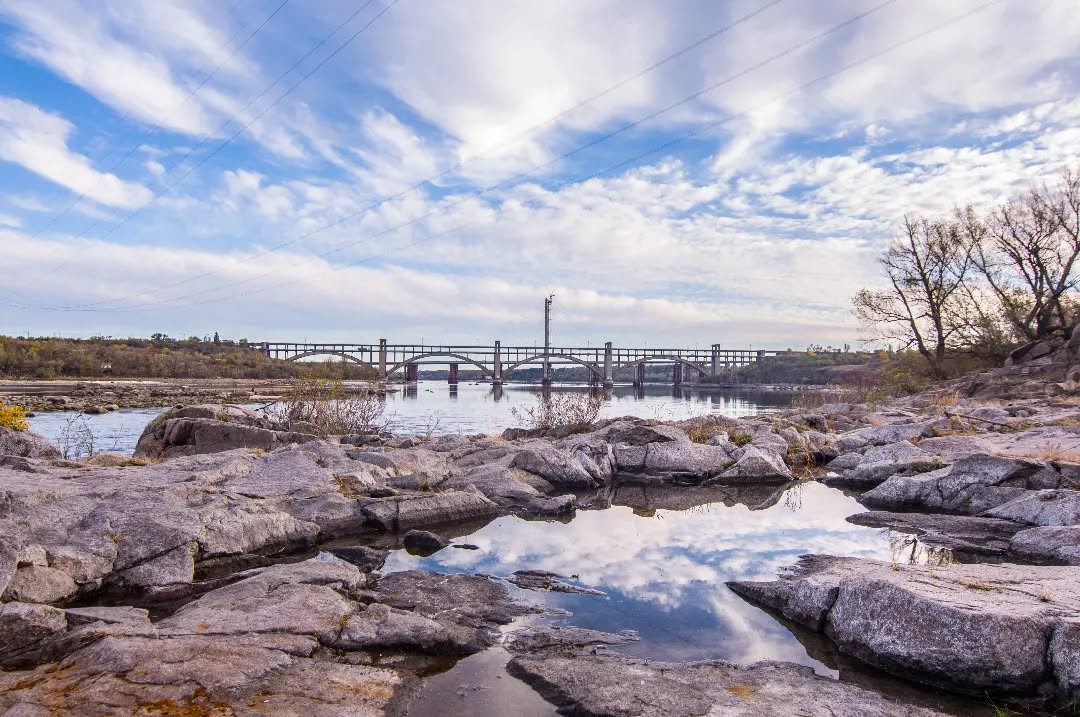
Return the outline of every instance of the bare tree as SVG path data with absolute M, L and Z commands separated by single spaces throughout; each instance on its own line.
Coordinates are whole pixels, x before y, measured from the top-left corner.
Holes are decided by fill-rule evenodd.
M 1044 339 L 1056 328 L 1069 326 L 1075 319 L 1074 310 L 1075 301 L 1069 295 L 1077 286 L 1076 262 L 1080 253 L 1080 173 L 1066 168 L 1053 188 L 1046 185 L 1034 187 L 1023 197 L 1007 203 L 980 220 L 970 208 L 958 214 L 976 266 L 1000 305 L 1003 316 L 1019 334 L 1030 340 Z
M 944 362 L 947 350 L 962 342 L 971 329 L 968 296 L 963 287 L 973 264 L 971 250 L 956 222 L 905 217 L 901 236 L 892 241 L 879 260 L 890 286 L 882 290 L 862 290 L 853 298 L 854 313 L 875 340 L 898 340 L 905 349 L 914 346 L 927 361 L 936 377 L 945 377 Z

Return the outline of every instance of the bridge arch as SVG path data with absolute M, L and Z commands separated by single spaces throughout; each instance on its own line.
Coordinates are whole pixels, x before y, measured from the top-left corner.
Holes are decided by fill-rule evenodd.
M 613 374 L 619 370 L 643 363 L 656 362 L 678 363 L 697 371 L 702 375 L 710 375 L 711 367 L 704 366 L 698 363 L 677 357 L 660 355 L 650 355 L 635 358 L 624 362 L 620 364 L 613 365 L 612 370 Z
M 502 373 L 504 379 L 513 371 L 523 365 L 540 359 L 549 358 L 555 358 L 567 360 L 581 365 L 587 368 L 600 380 L 604 379 L 603 371 L 601 367 L 596 364 L 575 357 L 570 355 L 560 354 L 537 354 L 537 355 L 524 359 L 510 365 L 503 367 Z
M 466 356 L 461 354 L 442 352 L 435 352 L 433 353 L 420 354 L 399 362 L 387 368 L 387 376 L 408 365 L 427 358 L 454 358 L 461 362 L 470 364 L 476 367 L 481 371 L 483 375 L 489 377 L 493 376 L 493 371 L 482 364 Z
M 357 364 L 374 371 L 376 368 L 369 363 L 347 353 L 343 352 L 338 352 L 318 350 L 319 351 L 309 351 L 290 357 L 284 360 L 291 362 L 295 362 L 304 358 L 321 355 L 338 357 Z

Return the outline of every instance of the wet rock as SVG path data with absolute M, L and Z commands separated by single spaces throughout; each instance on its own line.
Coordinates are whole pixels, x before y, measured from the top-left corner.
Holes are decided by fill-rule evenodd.
M 949 550 L 960 556 L 994 555 L 999 556 L 1008 553 L 1013 536 L 1024 529 L 1023 525 L 1012 521 L 989 518 L 947 515 L 943 514 L 897 513 L 878 511 L 863 512 L 847 517 L 848 522 L 863 526 L 887 528 L 898 532 L 914 534 L 925 544 L 934 548 Z
M 1080 525 L 1050 526 L 1031 528 L 1015 533 L 1008 548 L 1010 552 L 1025 559 L 1068 565 L 1080 565 Z
M 358 545 L 346 547 L 332 548 L 327 550 L 339 558 L 356 566 L 363 572 L 373 572 L 381 569 L 390 551 Z
M 450 544 L 448 540 L 434 533 L 427 531 L 413 529 L 407 532 L 403 538 L 402 543 L 406 550 L 412 553 L 424 556 L 431 555 Z
M 693 715 L 738 715 L 746 717 L 769 717 L 792 713 L 795 705 L 799 714 L 841 717 L 930 717 L 941 713 L 924 708 L 900 704 L 868 690 L 815 674 L 811 668 L 788 663 L 764 662 L 749 666 L 740 666 L 724 662 L 668 663 L 609 656 L 545 657 L 517 657 L 508 664 L 508 671 L 531 686 L 564 714 L 587 715 L 638 715 L 652 717 L 689 717 Z
M 1073 568 L 998 564 L 931 566 L 894 566 L 874 561 L 809 555 L 780 580 L 765 583 L 739 582 L 728 584 L 740 595 L 778 610 L 789 618 L 814 629 L 823 629 L 841 651 L 896 675 L 971 694 L 1044 698 L 1054 693 L 1054 680 L 1070 680 L 1064 673 L 1048 673 L 1045 657 L 1054 639 L 1062 650 L 1075 650 L 1072 631 L 1059 636 L 1062 626 L 1075 619 L 1080 603 L 1080 575 Z
M 542 495 L 539 490 L 524 481 L 524 472 L 497 464 L 466 468 L 464 473 L 453 475 L 440 485 L 443 489 L 461 490 L 474 486 L 488 498 L 502 506 L 516 506 L 530 501 Z
M 57 459 L 62 457 L 60 451 L 44 437 L 28 431 L 17 431 L 4 427 L 0 427 L 0 455 L 6 455 L 26 458 Z
M 735 480 L 759 483 L 785 483 L 792 480 L 791 472 L 780 455 L 770 450 L 760 448 L 751 444 L 738 449 L 732 454 L 735 464 L 719 475 L 720 480 Z
M 63 571 L 48 567 L 38 566 L 19 567 L 14 574 L 3 595 L 3 599 L 20 601 L 28 603 L 55 603 L 67 600 L 75 595 L 78 589 L 73 579 Z
M 517 570 L 506 580 L 517 586 L 525 589 L 602 596 L 606 595 L 601 591 L 574 585 L 560 580 L 563 576 L 549 571 L 539 570 Z

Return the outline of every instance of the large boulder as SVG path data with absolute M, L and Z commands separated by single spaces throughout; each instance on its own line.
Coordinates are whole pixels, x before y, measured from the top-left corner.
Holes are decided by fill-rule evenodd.
M 897 510 L 925 510 L 956 513 L 968 515 L 978 515 L 1026 495 L 1030 491 L 1058 486 L 1061 476 L 1050 466 L 1042 462 L 985 455 L 977 455 L 960 459 L 949 467 L 914 475 L 895 475 L 861 496 L 861 501 L 870 507 Z
M 901 513 L 878 511 L 869 511 L 848 516 L 847 520 L 854 524 L 872 527 L 887 528 L 894 531 L 917 536 L 920 542 L 933 549 L 945 550 L 958 559 L 976 558 L 982 556 L 1003 556 L 1011 552 L 1011 542 L 1016 534 L 1024 529 L 1025 525 L 1002 519 L 941 514 Z
M 250 448 L 270 451 L 285 445 L 315 440 L 317 436 L 300 432 L 274 430 L 273 425 L 243 407 L 203 405 L 168 411 L 151 421 L 144 430 L 136 445 L 135 456 L 156 459 L 165 459 L 181 456 L 221 452 L 239 448 Z
M 28 431 L 16 431 L 0 425 L 0 456 L 13 456 L 27 458 L 58 459 L 62 457 L 59 449 L 42 436 Z
M 1080 607 L 1080 575 L 1073 568 L 998 564 L 953 564 L 948 566 L 898 565 L 848 558 L 809 555 L 781 579 L 769 582 L 737 582 L 728 584 L 736 593 L 777 610 L 790 619 L 828 634 L 842 651 L 888 672 L 974 695 L 1046 699 L 1057 693 L 1067 702 L 1080 697 L 1080 684 L 1055 661 L 1055 655 L 1074 655 L 1079 648 L 1076 632 L 1066 627 L 1074 623 Z
M 676 483 L 697 484 L 718 476 L 734 464 L 735 460 L 725 447 L 692 443 L 673 442 L 647 444 L 642 446 L 615 446 L 615 460 L 624 480 L 642 479 Z
M 1023 559 L 1070 565 L 1080 565 L 1080 525 L 1071 525 L 1067 526 L 1049 526 L 1030 528 L 1016 533 L 1010 542 L 1009 551 Z
M 550 443 L 536 441 L 528 443 L 525 449 L 518 452 L 510 462 L 509 467 L 519 469 L 542 478 L 556 488 L 563 490 L 586 490 L 599 487 L 601 482 L 594 473 L 589 471 L 582 459 L 582 453 L 561 449 Z
M 781 484 L 792 480 L 793 476 L 781 455 L 771 450 L 763 449 L 751 444 L 735 450 L 732 454 L 735 464 L 719 475 L 721 480 L 732 482 L 744 482 Z
M 836 473 L 825 478 L 823 482 L 829 485 L 846 485 L 869 488 L 877 485 L 893 475 L 900 474 L 906 475 L 924 473 L 944 466 L 942 459 L 907 441 L 871 447 L 860 453 L 849 453 L 833 461 L 829 468 Z

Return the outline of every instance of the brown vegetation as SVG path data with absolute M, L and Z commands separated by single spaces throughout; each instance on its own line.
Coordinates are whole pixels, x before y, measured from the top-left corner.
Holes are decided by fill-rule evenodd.
M 118 339 L 108 338 L 76 339 L 0 337 L 0 377 L 45 379 L 64 378 L 227 378 L 250 379 L 293 378 L 305 372 L 310 364 L 295 363 L 272 359 L 242 340 L 238 342 L 192 338 L 180 341 L 156 334 L 152 339 Z M 356 380 L 373 378 L 372 372 L 356 364 L 334 362 L 333 369 L 337 377 Z
M 603 405 L 603 396 L 597 392 L 571 393 L 554 393 L 545 392 L 536 394 L 537 404 L 530 407 L 512 408 L 511 412 L 515 419 L 526 424 L 528 428 L 536 430 L 547 430 L 558 427 L 567 427 L 577 430 L 586 429 L 596 420 Z

